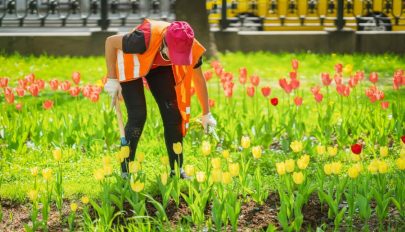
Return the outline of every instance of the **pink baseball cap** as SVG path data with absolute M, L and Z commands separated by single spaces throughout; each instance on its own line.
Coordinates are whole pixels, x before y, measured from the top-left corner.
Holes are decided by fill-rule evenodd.
M 176 65 L 191 65 L 192 61 L 192 49 L 194 38 L 194 34 L 193 30 L 190 25 L 186 22 L 182 21 L 173 21 L 167 28 L 165 37 L 169 52 L 169 56 L 172 63 Z

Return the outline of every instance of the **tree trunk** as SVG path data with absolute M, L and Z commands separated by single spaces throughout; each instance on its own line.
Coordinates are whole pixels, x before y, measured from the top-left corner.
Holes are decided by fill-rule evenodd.
M 206 7 L 206 0 L 176 0 L 175 5 L 175 10 L 176 20 L 181 21 L 185 21 L 189 23 L 192 27 L 195 33 L 195 37 L 207 50 L 205 54 L 208 58 L 216 57 L 217 53 L 217 49 L 213 35 L 210 31 L 208 20 L 208 13 Z

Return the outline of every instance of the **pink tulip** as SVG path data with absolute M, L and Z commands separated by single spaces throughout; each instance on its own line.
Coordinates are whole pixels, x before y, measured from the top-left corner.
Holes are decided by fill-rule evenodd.
M 80 82 L 81 76 L 79 72 L 73 72 L 72 75 L 72 79 L 73 81 L 77 86 Z

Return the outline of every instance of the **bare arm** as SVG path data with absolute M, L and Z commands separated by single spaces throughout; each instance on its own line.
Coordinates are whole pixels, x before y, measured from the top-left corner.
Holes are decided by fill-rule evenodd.
M 208 93 L 205 79 L 203 75 L 201 67 L 200 67 L 196 69 L 193 69 L 193 78 L 196 90 L 197 96 L 199 100 L 200 104 L 202 108 L 203 114 L 204 115 L 210 112 L 208 101 Z
M 116 53 L 116 49 L 121 49 L 122 51 L 122 41 L 123 35 L 112 35 L 114 36 L 110 36 L 106 39 L 105 46 L 105 55 L 107 70 L 107 77 L 112 78 L 117 78 L 116 75 L 116 60 L 117 58 Z

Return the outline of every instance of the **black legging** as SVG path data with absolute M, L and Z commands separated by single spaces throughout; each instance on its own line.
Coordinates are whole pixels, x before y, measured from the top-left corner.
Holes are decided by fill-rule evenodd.
M 171 66 L 161 66 L 151 70 L 146 77 L 150 90 L 158 105 L 163 122 L 164 130 L 164 135 L 171 168 L 173 171 L 175 162 L 177 162 L 180 168 L 183 162 L 183 154 L 178 155 L 173 152 L 173 143 L 182 142 L 182 132 L 181 128 L 182 118 L 177 105 L 177 101 L 175 89 L 175 81 Z M 128 120 L 125 129 L 125 136 L 127 141 L 129 141 L 130 151 L 130 156 L 121 165 L 123 172 L 127 172 L 127 163 L 134 160 L 138 142 L 142 133 L 146 118 L 146 104 L 142 79 L 140 78 L 137 80 L 121 83 L 122 91 L 122 95 L 124 99 L 128 115 Z

